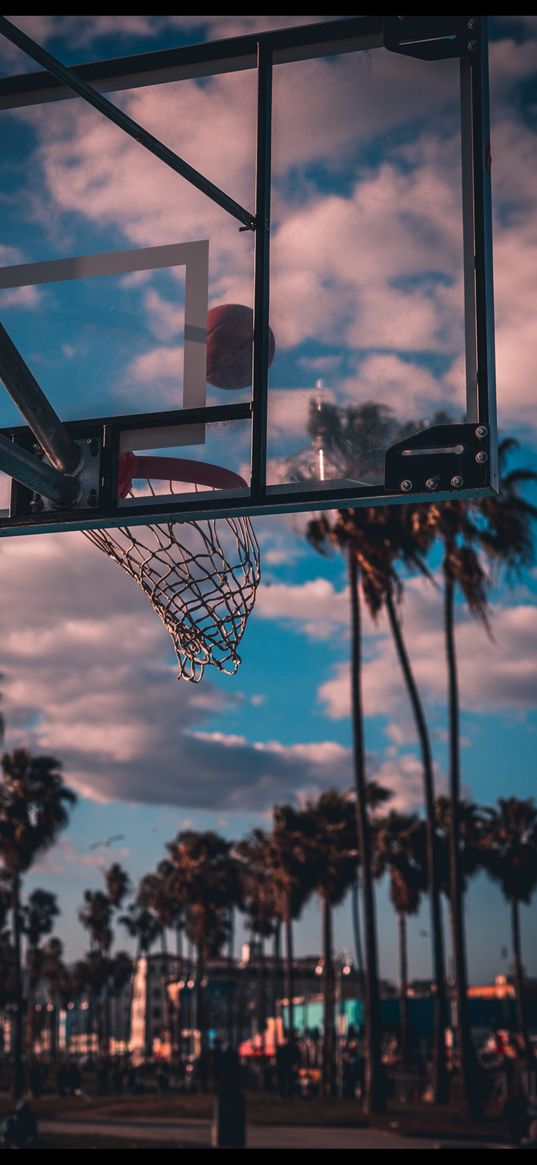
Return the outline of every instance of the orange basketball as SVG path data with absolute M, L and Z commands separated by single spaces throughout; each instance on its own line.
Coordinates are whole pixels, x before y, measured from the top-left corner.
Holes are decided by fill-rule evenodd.
M 250 386 L 252 382 L 253 314 L 252 308 L 238 304 L 225 304 L 210 309 L 208 315 L 207 344 L 207 381 L 215 387 L 227 390 L 239 390 Z M 269 366 L 275 355 L 275 342 L 273 332 L 269 329 Z

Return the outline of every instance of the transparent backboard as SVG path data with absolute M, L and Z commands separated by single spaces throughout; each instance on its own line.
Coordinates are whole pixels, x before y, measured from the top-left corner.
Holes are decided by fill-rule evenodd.
M 0 476 L 0 516 L 3 532 L 147 521 L 153 515 L 169 517 L 309 509 L 428 496 L 487 492 L 495 486 L 494 384 L 486 132 L 486 54 L 481 27 L 471 38 L 456 16 L 455 48 L 444 53 L 447 36 L 439 34 L 437 59 L 421 59 L 385 22 L 400 18 L 368 17 L 297 29 L 244 38 L 231 58 L 222 46 L 186 46 L 164 60 L 137 58 L 137 76 L 113 61 L 99 65 L 113 105 L 191 169 L 183 174 L 47 72 L 37 79 L 29 57 L 28 76 L 0 78 L 3 210 L 0 232 L 0 320 L 36 380 L 90 463 L 76 503 L 62 508 Z M 35 442 L 8 393 L 0 393 L 0 430 L 35 453 Z M 100 68 L 85 66 L 93 85 Z

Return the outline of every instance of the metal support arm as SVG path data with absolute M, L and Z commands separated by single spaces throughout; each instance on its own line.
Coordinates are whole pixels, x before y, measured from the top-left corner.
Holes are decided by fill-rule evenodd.
M 34 491 L 45 496 L 55 505 L 62 508 L 70 506 L 77 500 L 79 493 L 79 485 L 75 478 L 64 475 L 45 462 L 22 447 L 11 442 L 0 433 L 0 470 Z
M 248 229 L 255 230 L 256 224 L 254 216 L 208 179 L 167 147 L 158 139 L 90 85 L 78 74 L 65 66 L 42 47 L 4 17 L 0 15 L 0 33 L 43 67 L 54 77 L 78 95 L 126 133 L 224 209 Z
M 80 469 L 81 451 L 71 438 L 4 327 L 0 323 L 0 377 L 10 395 L 24 417 L 37 440 L 55 468 L 64 473 L 75 473 Z

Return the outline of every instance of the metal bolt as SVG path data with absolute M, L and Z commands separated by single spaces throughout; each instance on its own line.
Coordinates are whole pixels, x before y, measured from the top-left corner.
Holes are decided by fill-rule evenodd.
M 488 454 L 484 451 L 480 451 L 476 454 L 475 459 L 478 464 L 485 464 L 488 460 Z
M 454 475 L 451 479 L 451 486 L 455 489 L 460 489 L 463 485 L 463 480 L 462 476 L 458 475 Z
M 98 506 L 97 505 L 98 500 L 97 495 L 97 491 L 94 489 L 92 489 L 89 494 L 87 498 L 87 504 L 92 507 Z
M 410 492 L 413 488 L 413 482 L 408 479 L 404 479 L 400 484 L 400 488 L 402 492 Z
M 99 448 L 99 443 L 97 438 L 93 437 L 87 440 L 87 444 L 89 451 L 92 456 L 96 456 Z
M 30 502 L 30 508 L 33 512 L 40 513 L 44 508 L 44 503 L 42 497 L 39 495 L 34 495 Z
M 475 436 L 480 439 L 485 438 L 488 434 L 487 426 L 482 425 L 478 425 L 475 431 Z
M 32 451 L 34 455 L 40 458 L 44 458 L 44 450 L 40 444 L 36 442 L 32 447 Z
M 436 489 L 438 485 L 438 478 L 428 478 L 425 482 L 425 488 L 430 491 L 432 491 Z
M 478 19 L 475 17 L 470 17 L 467 23 L 467 28 L 471 31 L 475 31 L 478 27 Z
M 472 40 L 468 42 L 467 47 L 469 52 L 475 52 L 478 48 L 478 43 L 476 40 Z

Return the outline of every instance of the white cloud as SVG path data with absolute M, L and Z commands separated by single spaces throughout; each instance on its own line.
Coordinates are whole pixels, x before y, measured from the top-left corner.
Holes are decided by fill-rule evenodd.
M 289 620 L 311 639 L 327 639 L 333 634 L 336 627 L 348 628 L 349 614 L 348 595 L 346 591 L 338 592 L 326 578 L 318 578 L 298 586 L 272 582 L 271 586 L 263 585 L 259 588 L 256 606 L 256 615 L 260 618 Z
M 494 639 L 489 639 L 481 626 L 462 611 L 458 612 L 457 646 L 461 704 L 464 709 L 475 712 L 496 712 L 507 717 L 534 709 L 537 695 L 537 609 L 529 603 L 503 607 L 499 604 L 492 608 L 491 620 Z M 426 704 L 445 703 L 446 693 L 445 648 L 442 628 L 441 597 L 429 586 L 414 580 L 408 587 L 403 610 L 404 630 L 414 672 Z M 370 656 L 365 662 L 363 676 L 365 714 L 392 717 L 402 709 L 407 720 L 407 698 L 400 669 L 386 623 L 381 620 L 379 637 L 368 641 Z M 331 678 L 320 685 L 319 698 L 328 716 L 335 719 L 350 715 L 350 683 L 348 663 L 341 663 L 334 669 Z
M 3 646 L 4 699 L 8 730 L 7 749 L 20 745 L 61 757 L 67 782 L 81 794 L 101 804 L 115 800 L 211 809 L 266 809 L 274 802 L 317 791 L 336 779 L 343 785 L 350 782 L 350 752 L 331 740 L 285 746 L 275 740 L 250 742 L 240 733 L 211 732 L 203 726 L 213 715 L 244 701 L 244 692 L 215 690 L 207 675 L 202 690 L 174 680 L 175 669 L 165 633 L 139 588 L 79 534 L 3 540 L 1 631 Z

